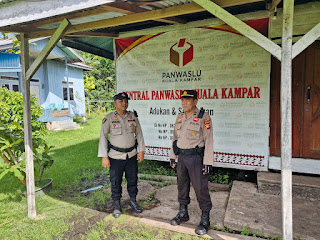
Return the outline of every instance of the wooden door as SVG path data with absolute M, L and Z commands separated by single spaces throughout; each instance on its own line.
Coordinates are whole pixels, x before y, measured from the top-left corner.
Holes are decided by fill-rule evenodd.
M 293 63 L 292 94 L 292 145 L 293 149 L 292 153 L 293 157 L 312 158 L 320 158 L 320 74 L 320 53 L 319 42 L 316 42 L 294 59 Z M 280 84 L 281 66 L 279 61 L 273 58 L 271 67 L 270 104 L 270 155 L 275 156 L 280 156 L 281 138 L 280 105 Z M 308 100 L 308 95 L 311 98 Z
M 320 159 L 320 41 L 318 41 L 306 50 L 307 57 L 306 60 L 306 73 L 305 86 L 304 109 L 304 115 L 303 138 L 303 143 L 302 156 L 310 158 L 316 158 Z

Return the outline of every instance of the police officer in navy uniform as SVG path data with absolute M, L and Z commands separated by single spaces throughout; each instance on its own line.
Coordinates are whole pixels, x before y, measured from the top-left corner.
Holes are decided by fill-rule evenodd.
M 170 163 L 173 168 L 177 165 L 178 199 L 180 205 L 178 214 L 171 220 L 171 225 L 177 225 L 189 220 L 188 209 L 187 207 L 190 202 L 189 192 L 190 190 L 190 180 L 195 191 L 199 206 L 202 211 L 201 221 L 195 231 L 199 235 L 206 234 L 210 225 L 210 219 L 209 217 L 212 204 L 208 188 L 208 175 L 213 164 L 213 135 L 211 119 L 209 115 L 205 113 L 203 109 L 199 110 L 196 105 L 198 101 L 197 96 L 197 92 L 193 90 L 184 90 L 181 96 L 181 101 L 184 112 L 179 114 L 176 119 L 173 137 L 173 142 L 170 154 Z
M 122 189 L 121 185 L 124 171 L 127 182 L 127 188 L 130 198 L 130 205 L 136 213 L 141 213 L 142 209 L 135 200 L 138 192 L 137 184 L 138 178 L 138 161 L 141 162 L 144 158 L 145 144 L 140 124 L 136 112 L 127 111 L 129 98 L 126 92 L 115 94 L 114 99 L 114 104 L 116 111 L 110 113 L 105 116 L 102 122 L 99 144 L 99 148 L 98 157 L 102 157 L 102 167 L 106 168 L 110 168 L 111 193 L 111 197 L 114 203 L 113 216 L 117 218 L 121 215 L 121 205 L 120 201 L 122 194 Z M 108 141 L 108 134 L 110 137 L 110 141 Z

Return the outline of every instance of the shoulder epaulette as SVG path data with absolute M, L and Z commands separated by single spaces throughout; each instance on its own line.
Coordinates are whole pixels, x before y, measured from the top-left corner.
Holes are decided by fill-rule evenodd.
M 133 110 L 135 117 L 138 117 L 138 115 L 136 111 L 134 110 Z
M 199 110 L 198 118 L 200 118 L 200 120 L 203 116 L 205 112 L 205 111 L 201 106 L 200 112 Z

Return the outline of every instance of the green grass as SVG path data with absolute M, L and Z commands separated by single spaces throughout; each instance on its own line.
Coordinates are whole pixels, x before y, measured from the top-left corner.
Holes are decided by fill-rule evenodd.
M 18 199 L 12 200 L 8 199 L 0 201 L 0 233 L 1 239 L 7 240 L 38 239 L 44 240 L 47 239 L 52 239 L 53 236 L 59 236 L 68 229 L 70 224 L 68 220 L 72 215 L 78 212 L 80 208 L 62 201 L 58 201 L 48 196 L 43 195 L 36 197 L 37 219 L 32 220 L 27 217 L 27 202 L 26 197 L 22 196 Z
M 98 239 L 109 239 L 126 240 L 130 239 L 135 240 L 154 240 L 161 239 L 182 240 L 180 239 L 187 240 L 206 239 L 206 238 L 194 236 L 172 232 L 162 229 L 152 227 L 141 223 L 133 218 L 121 216 L 119 219 L 115 219 L 109 216 L 103 220 L 93 227 L 89 233 L 81 239 L 93 240 Z
M 101 168 L 101 159 L 97 157 L 101 123 L 105 114 L 94 114 L 88 120 L 82 129 L 70 131 L 50 132 L 46 137 L 48 144 L 54 146 L 53 152 L 54 158 L 54 162 L 52 167 L 44 172 L 43 178 L 54 178 L 52 190 L 48 195 L 36 196 L 37 219 L 32 220 L 27 217 L 27 200 L 24 194 L 25 188 L 18 179 L 11 175 L 8 175 L 0 181 L 0 239 L 61 239 L 71 226 L 71 217 L 78 214 L 85 207 L 101 210 L 105 210 L 107 203 L 110 198 L 110 193 L 106 192 L 104 188 L 85 194 L 80 193 L 80 191 L 91 187 L 97 186 L 97 182 L 101 180 L 105 181 L 108 187 L 107 175 L 109 170 Z M 163 235 L 163 239 L 198 239 L 198 238 L 153 228 L 137 223 L 132 223 L 135 228 L 126 229 L 127 223 L 115 222 L 110 224 L 111 218 L 107 221 L 101 221 L 96 224 L 91 225 L 85 239 L 99 239 L 108 236 L 116 237 L 116 239 L 161 239 Z M 170 168 L 169 162 L 161 162 L 144 160 L 139 166 L 139 173 L 175 176 L 177 170 Z M 154 200 L 152 195 L 144 201 L 147 205 Z M 227 181 L 226 177 L 221 177 L 217 176 L 216 180 Z M 159 186 L 164 186 L 170 183 L 160 181 Z M 87 221 L 85 218 L 78 221 Z
M 96 180 L 102 176 L 107 178 L 108 170 L 102 168 L 101 161 L 97 156 L 101 122 L 105 114 L 94 114 L 83 127 L 83 129 L 70 131 L 50 132 L 46 137 L 48 144 L 53 146 L 54 163 L 52 167 L 44 172 L 43 178 L 53 178 L 54 180 L 51 192 L 47 195 L 36 196 L 36 200 L 37 218 L 32 220 L 28 218 L 27 207 L 27 200 L 24 194 L 26 190 L 19 180 L 12 175 L 8 175 L 4 178 L 0 180 L 0 239 L 61 239 L 64 233 L 69 229 L 71 224 L 70 220 L 71 216 L 78 215 L 83 206 L 97 209 L 105 207 L 111 195 L 101 189 L 85 194 L 81 194 L 80 191 L 94 186 Z M 145 160 L 139 166 L 142 173 L 170 175 L 175 174 L 175 171 L 169 168 L 169 164 L 158 162 Z M 103 236 L 107 226 L 105 222 L 101 222 L 93 227 L 88 233 L 88 239 L 98 239 L 94 236 Z M 134 230 L 133 236 L 142 236 L 146 239 L 154 239 L 153 228 L 144 228 L 140 234 L 138 230 Z M 111 234 L 114 235 L 121 229 L 117 225 L 112 229 Z M 121 233 L 120 239 L 132 234 L 128 231 L 124 235 Z M 136 237 L 132 239 L 140 239 Z

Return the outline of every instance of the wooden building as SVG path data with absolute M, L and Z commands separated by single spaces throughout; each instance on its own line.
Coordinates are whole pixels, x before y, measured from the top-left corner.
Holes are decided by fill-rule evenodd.
M 82 58 L 74 50 L 59 43 L 51 52 L 47 59 L 35 74 L 31 80 L 30 85 L 31 94 L 35 94 L 38 99 L 38 102 L 44 110 L 44 115 L 39 119 L 43 122 L 49 123 L 56 122 L 53 124 L 69 122 L 72 126 L 72 117 L 79 116 L 86 116 L 85 108 L 84 81 L 83 73 L 87 70 L 92 70 L 92 68 L 84 64 Z M 0 87 L 5 87 L 13 91 L 18 91 L 22 93 L 22 80 L 20 58 L 20 54 L 13 53 L 7 50 L 12 49 L 13 45 L 12 39 L 0 40 Z M 30 59 L 31 63 L 36 58 L 47 43 L 49 38 L 34 39 L 30 45 Z
M 319 155 L 320 146 L 319 131 L 320 126 L 319 109 L 319 56 L 320 18 L 320 1 L 298 0 L 194 0 L 135 1 L 87 0 L 76 1 L 71 0 L 59 1 L 26 1 L 12 0 L 1 2 L 0 9 L 0 31 L 21 33 L 21 37 L 23 49 L 22 75 L 25 80 L 25 91 L 29 92 L 29 82 L 34 73 L 57 42 L 61 37 L 64 45 L 79 49 L 113 59 L 113 38 L 120 38 L 145 35 L 203 26 L 226 23 L 243 35 L 266 50 L 274 57 L 271 62 L 270 95 L 270 112 L 265 115 L 270 118 L 269 169 L 281 169 L 282 183 L 281 191 L 282 199 L 282 215 L 283 239 L 292 239 L 292 171 L 320 174 Z M 28 39 L 53 35 L 46 49 L 29 68 L 28 57 Z M 269 33 L 267 38 L 242 21 L 258 18 L 269 18 Z M 30 126 L 26 120 L 26 132 L 25 145 L 30 179 L 33 179 L 32 153 L 30 151 Z M 34 218 L 35 212 L 32 180 L 30 184 L 28 203 L 29 216 Z M 28 118 L 28 96 L 26 95 L 25 103 L 26 113 L 25 117 Z

